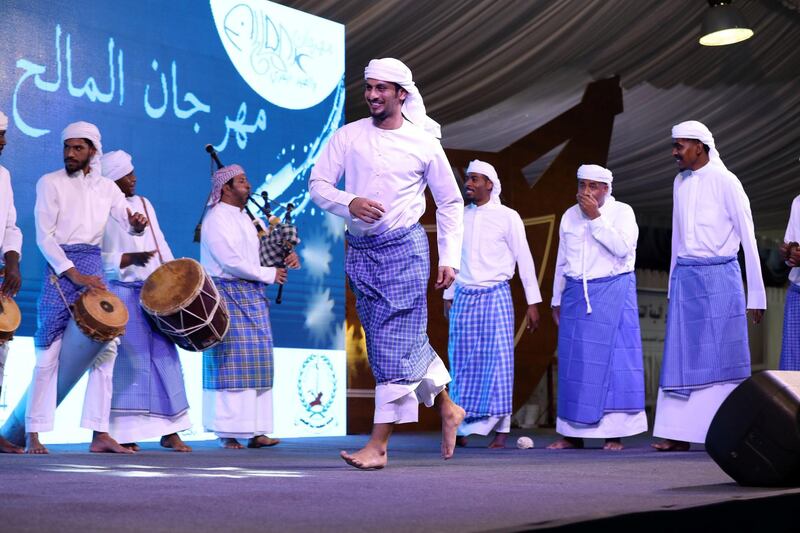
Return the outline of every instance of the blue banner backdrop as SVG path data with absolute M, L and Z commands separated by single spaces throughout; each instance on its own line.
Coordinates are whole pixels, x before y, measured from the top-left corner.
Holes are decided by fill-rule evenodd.
M 139 193 L 151 199 L 174 255 L 199 258 L 199 245 L 191 240 L 209 190 L 210 161 L 203 146 L 213 144 L 224 163 L 239 163 L 245 168 L 256 193 L 265 190 L 280 204 L 293 203 L 302 242 L 298 249 L 304 269 L 290 272 L 282 303 L 271 307 L 276 346 L 344 349 L 343 225 L 340 220 L 316 209 L 308 195 L 306 178 L 322 147 L 344 118 L 344 26 L 262 0 L 161 1 L 155 0 L 110 2 L 89 0 L 82 2 L 23 0 L 4 0 L 0 25 L 0 97 L 0 108 L 9 116 L 8 143 L 0 161 L 11 173 L 19 222 L 24 234 L 22 270 L 24 287 L 18 298 L 24 319 L 17 335 L 32 335 L 36 324 L 36 306 L 44 261 L 36 245 L 33 212 L 38 177 L 63 166 L 60 133 L 68 123 L 82 119 L 99 125 L 104 151 L 123 149 L 133 155 Z M 281 216 L 285 209 L 278 207 L 274 213 Z

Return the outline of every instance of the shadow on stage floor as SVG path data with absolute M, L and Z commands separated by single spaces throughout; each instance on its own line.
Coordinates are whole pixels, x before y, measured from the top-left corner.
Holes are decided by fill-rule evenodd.
M 520 531 L 553 528 L 562 532 L 611 527 L 621 530 L 686 531 L 711 523 L 714 530 L 796 530 L 796 512 L 800 499 L 799 489 L 762 489 L 739 487 L 701 450 L 668 454 L 650 451 L 648 438 L 628 439 L 624 452 L 603 452 L 598 441 L 589 441 L 589 450 L 550 451 L 543 448 L 556 438 L 552 433 L 535 435 L 536 449 L 487 450 L 488 438 L 472 438 L 468 448 L 458 450 L 455 458 L 446 462 L 438 457 L 438 435 L 404 433 L 392 438 L 388 469 L 366 473 L 347 466 L 338 457 L 339 449 L 356 449 L 366 441 L 366 436 L 286 440 L 276 447 L 258 450 L 223 450 L 208 442 L 195 442 L 193 453 L 183 454 L 162 449 L 156 444 L 143 444 L 143 450 L 134 456 L 88 453 L 86 445 L 56 445 L 48 456 L 0 456 L 0 531 L 110 531 L 117 533 L 140 531 L 380 531 Z

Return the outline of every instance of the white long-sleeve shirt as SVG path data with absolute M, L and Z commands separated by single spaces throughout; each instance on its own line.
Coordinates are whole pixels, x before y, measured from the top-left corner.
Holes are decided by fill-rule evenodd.
M 75 265 L 67 257 L 60 245 L 81 244 L 101 246 L 109 216 L 131 232 L 127 214 L 128 205 L 123 194 L 114 182 L 101 176 L 99 171 L 92 170 L 85 176 L 81 170 L 69 176 L 63 168 L 42 176 L 37 183 L 37 194 L 34 212 L 35 218 L 37 244 L 45 258 L 58 276 Z
M 260 242 L 256 230 L 245 210 L 225 203 L 220 202 L 209 209 L 202 222 L 201 241 L 201 264 L 211 276 L 229 279 L 241 279 L 269 284 L 275 281 L 276 267 L 261 267 L 259 251 Z
M 689 170 L 679 173 L 674 180 L 673 199 L 673 224 L 670 278 L 678 257 L 704 258 L 723 256 L 737 256 L 741 244 L 744 252 L 747 284 L 747 309 L 766 309 L 766 295 L 756 243 L 751 210 L 749 200 L 738 178 L 723 166 L 711 162 L 696 171 Z
M 445 291 L 444 299 L 452 299 L 457 285 L 469 288 L 485 288 L 512 279 L 516 267 L 518 267 L 528 306 L 542 301 L 534 263 L 527 240 L 524 224 L 518 213 L 514 210 L 498 203 L 489 202 L 481 206 L 471 205 L 464 209 L 464 233 L 461 257 L 461 268 L 453 285 Z
M 377 235 L 393 229 L 409 227 L 418 222 L 426 208 L 425 187 L 429 187 L 438 209 L 436 214 L 439 265 L 459 268 L 462 233 L 463 199 L 447 158 L 438 140 L 406 120 L 399 129 L 387 130 L 376 127 L 369 117 L 344 126 L 337 131 L 323 150 L 311 173 L 309 181 L 309 191 L 314 202 L 322 208 L 344 218 L 350 232 L 355 235 Z M 352 218 L 348 206 L 357 196 L 381 202 L 386 211 L 380 220 L 371 224 Z M 345 179 L 344 190 L 335 188 L 343 175 Z
M 796 242 L 800 242 L 800 195 L 794 198 L 792 203 L 789 222 L 786 231 L 784 239 L 785 243 Z M 800 267 L 793 267 L 789 274 L 789 281 L 795 284 L 800 284 Z
M 2 263 L 5 252 L 14 251 L 21 255 L 22 241 L 22 232 L 16 224 L 16 213 L 13 196 L 9 171 L 0 164 L 0 263 Z
M 160 228 L 155 210 L 149 200 L 141 196 L 135 195 L 125 199 L 131 211 L 149 215 L 149 224 L 142 236 L 131 235 L 127 229 L 115 220 L 111 220 L 107 225 L 102 244 L 102 255 L 104 270 L 107 278 L 124 282 L 130 282 L 143 281 L 161 265 L 158 254 L 154 254 L 145 266 L 130 265 L 124 268 L 119 267 L 123 253 L 153 251 L 157 250 L 156 241 L 164 262 L 170 261 L 174 259 L 173 255 Z M 146 211 L 143 205 L 143 200 L 147 206 Z
M 601 215 L 593 221 L 585 216 L 577 204 L 569 208 L 562 216 L 559 231 L 559 242 L 554 279 L 552 307 L 560 306 L 562 293 L 566 282 L 565 275 L 573 278 L 591 280 L 634 271 L 638 233 L 638 227 L 633 209 L 627 204 L 617 201 L 610 194 L 599 209 Z

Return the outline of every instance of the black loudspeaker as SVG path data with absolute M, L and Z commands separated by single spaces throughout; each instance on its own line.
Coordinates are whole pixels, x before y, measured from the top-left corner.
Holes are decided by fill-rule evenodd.
M 800 486 L 800 372 L 766 371 L 757 374 L 738 385 L 722 404 L 712 421 L 705 442 L 706 451 L 719 466 L 738 483 L 745 486 Z

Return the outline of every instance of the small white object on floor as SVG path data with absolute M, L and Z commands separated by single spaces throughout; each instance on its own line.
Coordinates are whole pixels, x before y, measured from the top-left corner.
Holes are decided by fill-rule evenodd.
M 518 437 L 517 444 L 517 448 L 522 449 L 529 449 L 534 448 L 534 443 L 531 438 L 526 436 Z

